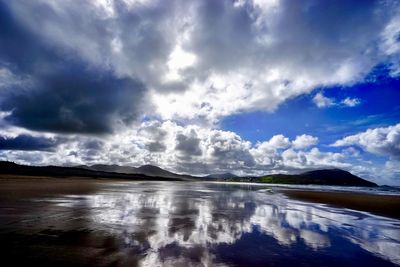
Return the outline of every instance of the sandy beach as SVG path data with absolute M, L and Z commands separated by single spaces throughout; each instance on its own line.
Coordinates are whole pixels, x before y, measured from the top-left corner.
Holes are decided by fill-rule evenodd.
M 120 180 L 110 179 L 94 179 L 78 177 L 64 178 L 41 177 L 27 176 L 3 175 L 0 178 L 0 201 L 12 201 L 20 199 L 38 197 L 47 197 L 65 194 L 86 194 L 101 189 L 103 185 L 117 182 Z M 379 215 L 400 219 L 400 196 L 392 195 L 383 195 L 349 192 L 325 192 L 312 190 L 294 189 L 279 189 L 278 191 L 291 198 L 303 201 L 333 205 L 334 206 L 369 212 Z
M 393 220 L 377 218 L 362 214 L 321 207 L 306 202 L 323 203 L 345 208 L 354 209 L 399 219 L 399 197 L 378 195 L 297 190 L 281 190 L 272 194 L 259 192 L 259 188 L 232 184 L 213 184 L 190 182 L 131 182 L 107 179 L 31 177 L 25 176 L 0 176 L 0 252 L 2 256 L 2 266 L 204 266 L 214 266 L 220 263 L 228 263 L 222 266 L 241 266 L 244 262 L 250 266 L 279 266 L 294 265 L 300 258 L 304 266 L 315 266 L 316 262 L 326 261 L 336 255 L 335 250 L 346 245 L 355 259 L 347 259 L 344 266 L 354 260 L 362 260 L 365 266 L 392 266 L 397 260 L 397 240 L 392 240 L 388 245 L 389 249 L 382 251 L 376 245 L 369 247 L 364 244 L 377 244 L 386 238 L 385 233 L 393 230 Z M 362 230 L 365 224 L 377 233 L 372 239 L 366 238 Z M 317 229 L 331 229 L 341 229 L 341 234 L 330 232 L 324 233 Z M 347 231 L 349 224 L 354 224 L 355 233 Z M 287 202 L 281 192 L 290 198 Z M 308 223 L 312 223 L 309 228 L 303 229 Z M 336 237 L 351 235 L 344 239 Z M 234 246 L 243 243 L 243 248 Z M 341 220 L 330 220 L 331 216 Z M 292 250 L 290 244 L 297 244 Z M 372 253 L 366 254 L 363 248 Z M 288 223 L 294 224 L 287 228 Z M 245 239 L 250 236 L 255 239 Z
M 400 219 L 400 196 L 396 195 L 383 195 L 349 192 L 326 192 L 295 189 L 289 190 L 278 190 L 291 198 L 304 201 L 327 204 L 339 207 L 351 209 L 368 212 L 378 215 Z

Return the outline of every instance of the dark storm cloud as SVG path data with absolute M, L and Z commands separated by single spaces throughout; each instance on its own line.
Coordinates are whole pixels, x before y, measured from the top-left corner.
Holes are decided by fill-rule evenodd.
M 37 67 L 39 71 L 42 67 L 49 67 L 42 64 L 43 63 L 57 60 L 58 58 L 52 50 L 42 44 L 40 40 L 24 28 L 14 17 L 12 13 L 4 3 L 0 2 L 0 59 L 0 64 L 9 63 L 20 72 L 25 73 L 32 73 Z
M 166 146 L 163 143 L 159 142 L 151 142 L 147 144 L 145 145 L 147 146 L 145 146 L 148 151 L 153 152 L 164 152 L 166 150 Z
M 179 134 L 176 136 L 176 140 L 177 144 L 175 148 L 177 150 L 181 152 L 186 156 L 200 156 L 202 153 L 200 146 L 200 140 L 197 136 L 196 131 L 192 130 L 189 135 Z
M 31 77 L 30 83 L 4 89 L 0 95 L 0 108 L 4 111 L 12 111 L 5 119 L 12 124 L 39 131 L 46 131 L 72 133 L 100 133 L 111 132 L 115 123 L 131 123 L 138 115 L 139 103 L 143 102 L 144 85 L 130 78 L 117 77 L 112 70 L 105 68 L 96 68 L 83 61 L 73 54 L 53 47 L 24 28 L 14 19 L 13 15 L 4 5 L 0 4 L 0 63 L 10 66 L 11 70 L 18 76 Z
M 210 67 L 217 69 L 228 69 L 234 66 L 240 66 L 247 62 L 246 57 L 252 56 L 252 53 L 257 51 L 251 51 L 255 36 L 252 33 L 252 23 L 254 22 L 247 8 L 235 8 L 230 1 L 219 1 L 207 0 L 201 2 L 198 15 L 199 23 L 196 24 L 195 33 L 192 42 L 192 49 L 202 56 L 199 59 L 206 69 Z
M 16 150 L 39 151 L 53 151 L 56 147 L 59 144 L 60 140 L 53 138 L 39 137 L 35 137 L 28 135 L 23 134 L 12 138 L 0 137 L 0 150 Z
M 201 86 L 202 104 L 195 101 L 185 109 L 178 105 L 170 107 L 163 101 L 152 101 L 155 108 L 145 110 L 151 115 L 160 115 L 163 119 L 190 118 L 217 121 L 223 116 L 245 111 L 260 110 L 272 110 L 289 98 L 309 92 L 315 87 L 350 83 L 358 80 L 384 57 L 380 47 L 382 31 L 393 16 L 396 6 L 389 1 L 385 5 L 378 1 L 295 1 L 278 1 L 259 5 L 257 1 L 206 0 L 202 1 L 156 1 L 142 2 L 117 0 L 113 1 L 32 1 L 14 0 L 0 3 L 0 63 L 19 77 L 30 78 L 32 84 L 7 95 L 3 91 L 0 96 L 4 102 L 0 108 L 15 111 L 8 119 L 14 124 L 36 130 L 59 132 L 79 132 L 88 133 L 111 132 L 113 121 L 127 123 L 138 117 L 145 109 L 140 107 L 146 87 L 152 89 L 151 95 L 158 96 L 180 90 L 190 92 L 198 82 Z M 179 61 L 185 61 L 184 57 L 171 60 L 174 51 L 179 48 L 195 57 L 194 62 L 185 67 L 174 68 L 172 63 L 179 65 Z M 247 98 L 238 97 L 231 102 L 225 101 L 225 91 L 215 85 L 213 74 L 223 80 L 221 87 L 230 86 L 232 78 L 239 77 L 237 81 L 232 81 L 232 94 Z M 168 80 L 175 70 L 180 78 Z M 181 103 L 178 95 L 171 103 Z
M 167 135 L 167 131 L 166 131 L 161 128 L 162 124 L 159 121 L 155 122 L 148 123 L 142 126 L 139 130 L 139 134 L 142 135 L 150 140 L 149 142 L 145 144 L 145 147 L 148 151 L 153 152 L 164 152 L 167 148 L 164 142 Z
M 120 120 L 124 123 L 130 123 L 136 116 L 137 98 L 141 97 L 142 85 L 128 78 L 122 79 L 115 78 L 111 73 L 94 71 L 77 64 L 69 64 L 60 70 L 40 77 L 35 87 L 28 90 L 17 90 L 7 95 L 1 106 L 5 110 L 13 111 L 5 119 L 13 124 L 34 130 L 73 133 L 71 132 L 90 133 L 102 133 L 112 131 L 112 120 Z
M 321 66 L 326 67 L 324 59 L 340 60 L 354 56 L 355 51 L 362 51 L 369 47 L 377 50 L 377 44 L 371 38 L 379 34 L 389 17 L 385 5 L 379 9 L 380 1 L 277 1 L 277 7 L 269 9 L 268 4 L 257 6 L 253 5 L 248 2 L 244 2 L 242 7 L 238 8 L 229 1 L 219 1 L 207 0 L 201 2 L 198 15 L 198 22 L 195 26 L 195 33 L 189 46 L 199 57 L 201 65 L 206 69 L 211 67 L 218 70 L 223 70 L 246 66 L 249 64 L 255 68 L 261 68 L 266 65 L 285 65 L 289 68 L 303 66 L 312 71 Z M 388 1 L 386 5 L 390 6 L 393 2 Z M 366 18 L 371 18 L 370 21 L 366 22 Z M 266 15 L 262 12 L 272 12 Z
M 85 142 L 83 146 L 85 148 L 83 149 L 94 150 L 99 150 L 103 148 L 104 144 L 104 142 L 100 140 L 90 140 L 86 142 Z
M 268 142 L 264 146 L 252 144 L 234 133 L 223 131 L 222 119 L 227 116 L 252 111 L 274 111 L 283 103 L 300 95 L 312 93 L 316 88 L 343 87 L 363 81 L 363 77 L 379 64 L 387 65 L 394 74 L 399 65 L 399 1 L 326 1 L 304 0 L 295 1 L 209 0 L 132 1 L 128 0 L 98 1 L 54 1 L 0 0 L 0 129 L 9 137 L 16 126 L 32 130 L 32 135 L 0 140 L 7 149 L 52 150 L 56 153 L 48 153 L 1 150 L 0 158 L 38 164 L 76 162 L 80 164 L 111 163 L 131 165 L 150 163 L 188 173 L 219 173 L 229 171 L 278 171 L 288 172 L 322 166 L 346 167 L 341 154 L 285 145 L 279 148 Z M 380 142 L 361 145 L 362 140 L 344 140 L 374 153 L 398 160 L 398 143 L 391 133 L 385 145 Z M 33 131 L 70 133 L 55 150 L 57 142 Z M 271 125 L 260 125 L 261 132 Z M 64 134 L 55 134 L 56 138 L 62 138 Z M 159 121 L 147 121 L 152 118 Z
M 240 137 L 235 135 L 230 138 L 226 138 L 221 132 L 217 132 L 210 137 L 211 144 L 213 144 L 212 148 L 212 156 L 222 162 L 226 162 L 226 169 L 233 169 L 238 168 L 239 161 L 244 167 L 251 167 L 255 166 L 255 160 L 246 147 L 243 147 L 243 142 Z

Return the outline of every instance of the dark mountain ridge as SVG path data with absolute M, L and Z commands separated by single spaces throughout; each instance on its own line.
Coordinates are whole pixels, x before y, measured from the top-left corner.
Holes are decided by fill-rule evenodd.
M 377 184 L 366 180 L 352 174 L 350 172 L 339 169 L 323 169 L 321 170 L 315 170 L 306 172 L 299 174 L 274 174 L 256 177 L 239 177 L 238 180 L 246 182 L 272 183 L 281 184 L 290 184 L 313 185 L 323 185 L 346 186 L 377 186 Z M 231 179 L 224 179 L 227 180 L 233 180 Z
M 34 166 L 20 165 L 12 162 L 0 161 L 0 174 L 18 175 L 31 176 L 39 176 L 62 177 L 77 177 L 100 178 L 129 179 L 132 180 L 169 180 L 173 181 L 180 180 L 186 180 L 189 178 L 179 177 L 181 178 L 174 177 L 148 176 L 144 174 L 108 172 L 106 171 L 99 171 L 86 168 L 82 166 L 76 167 L 43 166 Z
M 188 179 L 197 178 L 189 175 L 183 175 L 174 173 L 153 165 L 145 165 L 138 167 L 123 166 L 115 165 L 109 165 L 97 164 L 89 166 L 83 165 L 77 167 L 89 170 L 96 171 L 101 171 L 118 173 L 129 174 L 142 174 L 147 176 L 156 177 L 174 178 L 179 179 Z
M 204 178 L 215 179 L 227 179 L 234 178 L 238 177 L 238 176 L 228 172 L 226 173 L 220 173 L 214 174 L 210 174 L 206 176 L 204 176 Z
M 144 165 L 140 167 L 134 167 L 114 165 L 103 165 L 101 164 L 89 166 L 84 165 L 73 167 L 45 166 L 32 166 L 20 165 L 12 162 L 0 161 L 0 174 L 35 176 L 70 177 L 84 177 L 125 179 L 140 180 L 182 180 L 197 181 L 213 179 L 217 181 L 244 182 L 273 183 L 279 184 L 326 185 L 351 186 L 378 186 L 375 183 L 365 180 L 346 171 L 339 169 L 329 169 L 309 171 L 299 174 L 276 174 L 254 177 L 239 177 L 231 173 L 211 174 L 207 176 L 201 177 L 177 174 L 152 165 Z

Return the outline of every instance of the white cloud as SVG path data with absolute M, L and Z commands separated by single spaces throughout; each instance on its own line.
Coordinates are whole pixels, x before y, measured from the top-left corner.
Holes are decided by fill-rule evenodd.
M 340 105 L 340 104 L 346 107 L 354 107 L 360 104 L 362 104 L 361 103 L 360 99 L 347 97 L 341 101 L 340 102 L 335 100 L 334 98 L 330 98 L 325 96 L 320 92 L 314 96 L 312 100 L 315 105 L 319 108 L 324 108 L 331 107 L 336 105 Z
M 342 139 L 336 141 L 332 146 L 338 147 L 343 146 L 358 146 L 367 151 L 374 154 L 388 156 L 394 158 L 400 158 L 400 123 L 392 126 L 379 128 L 369 129 L 364 132 L 359 133 L 354 135 L 348 136 Z
M 299 1 L 295 4 L 284 1 L 173 1 L 167 5 L 157 1 L 120 1 L 118 5 L 107 1 L 76 3 L 69 1 L 56 2 L 47 0 L 40 3 L 16 0 L 9 3 L 12 11 L 23 25 L 39 36 L 43 41 L 66 52 L 76 54 L 93 67 L 111 69 L 118 77 L 129 77 L 139 80 L 145 84 L 155 109 L 143 108 L 143 114 L 153 111 L 164 119 L 204 119 L 215 123 L 222 117 L 240 112 L 258 110 L 273 111 L 282 103 L 298 95 L 311 93 L 316 87 L 344 86 L 359 82 L 378 64 L 391 62 L 392 73 L 397 73 L 399 53 L 397 38 L 399 17 L 396 1 L 366 3 L 344 2 L 335 2 L 335 12 L 325 16 L 324 2 Z M 328 107 L 334 103 L 319 93 L 314 100 L 319 107 Z M 312 27 L 303 21 L 318 21 Z M 41 12 L 44 6 L 48 6 L 48 12 Z M 28 15 L 40 12 L 38 16 Z
M 296 135 L 296 139 L 293 141 L 292 142 L 294 148 L 299 149 L 303 149 L 312 146 L 316 145 L 318 143 L 318 139 L 319 138 L 304 134 L 303 135 L 297 136 Z
M 397 177 L 398 180 L 400 175 L 400 160 L 398 159 L 392 159 L 387 161 L 386 160 L 385 166 L 386 172 L 390 174 L 389 175 Z M 400 182 L 399 180 L 398 182 Z
M 98 137 L 60 134 L 66 141 L 58 146 L 55 153 L 8 151 L 0 152 L 0 158 L 35 164 L 79 164 L 110 163 L 139 165 L 150 163 L 176 171 L 199 173 L 230 170 L 241 172 L 254 171 L 265 172 L 279 170 L 288 171 L 327 166 L 347 167 L 345 156 L 350 153 L 323 152 L 314 147 L 318 141 L 316 137 L 301 135 L 292 140 L 279 134 L 255 145 L 232 132 L 214 129 L 221 118 L 237 113 L 260 110 L 272 112 L 288 99 L 332 86 L 345 86 L 360 82 L 376 65 L 389 63 L 393 76 L 399 71 L 399 7 L 397 1 L 360 3 L 352 1 L 336 1 L 331 4 L 336 8 L 326 9 L 324 1 L 298 1 L 294 2 L 273 0 L 209 1 L 187 1 L 173 0 L 168 3 L 150 0 L 99 1 L 28 1 L 16 0 L 7 2 L 11 18 L 45 50 L 61 51 L 69 59 L 78 59 L 86 69 L 98 71 L 99 75 L 105 70 L 117 78 L 128 78 L 143 84 L 140 90 L 131 90 L 114 100 L 111 96 L 114 88 L 104 88 L 106 99 L 97 106 L 114 104 L 119 108 L 121 100 L 125 102 L 121 113 L 127 118 L 112 117 L 112 122 L 129 121 L 129 126 L 119 123 L 112 127 L 116 134 Z M 347 143 L 353 141 L 367 150 L 394 157 L 393 142 L 388 133 L 384 139 L 387 145 L 366 143 L 355 137 L 346 139 Z M 12 72 L 10 62 L 3 62 L 0 71 L 0 88 L 6 87 L 22 81 L 27 83 L 30 77 L 19 77 Z M 30 130 L 4 125 L 0 120 L 2 136 L 17 136 Z M 319 107 L 334 106 L 335 101 L 318 92 L 312 101 Z M 135 118 L 156 117 L 163 121 L 149 121 L 136 125 L 137 121 L 129 120 L 131 116 Z M 44 62 L 34 67 L 35 74 L 52 67 Z M 358 104 L 358 98 L 345 98 L 342 105 L 353 106 Z M 80 97 L 81 102 L 91 102 L 89 90 L 87 97 Z M 55 94 L 68 104 L 68 96 Z M 31 136 L 52 135 L 48 133 L 36 133 Z M 139 106 L 140 111 L 127 108 Z
M 166 75 L 166 79 L 169 80 L 182 80 L 181 74 L 180 73 L 185 69 L 193 65 L 196 61 L 196 56 L 193 54 L 185 51 L 179 46 L 177 46 L 172 52 L 169 57 L 167 64 L 169 71 Z
M 341 101 L 342 104 L 348 107 L 354 107 L 360 104 L 361 103 L 360 99 L 356 98 L 352 98 L 348 97 Z
M 309 151 L 296 151 L 292 149 L 285 150 L 282 154 L 283 163 L 286 168 L 297 169 L 304 169 L 327 168 L 334 167 L 347 169 L 352 166 L 348 163 L 342 162 L 345 156 L 340 153 L 326 152 L 321 152 L 318 148 L 314 147 Z
M 0 154 L 0 158 L 28 164 L 94 164 L 98 163 L 128 165 L 154 164 L 173 171 L 196 174 L 203 174 L 215 172 L 233 171 L 239 174 L 260 174 L 280 169 L 284 172 L 290 172 L 320 167 L 337 166 L 348 166 L 340 162 L 342 158 L 339 154 L 322 152 L 314 147 L 309 151 L 301 150 L 316 144 L 318 138 L 307 135 L 302 135 L 291 141 L 283 135 L 275 135 L 266 141 L 253 145 L 233 132 L 201 127 L 194 125 L 181 126 L 171 121 L 160 122 L 156 121 L 148 121 L 142 123 L 133 129 L 122 131 L 116 134 L 100 138 L 85 136 L 57 136 L 63 138 L 64 142 L 58 145 L 53 153 L 48 153 L 44 156 L 36 151 L 20 151 L 14 150 L 4 151 Z M 43 136 L 52 137 L 52 135 L 35 133 L 35 137 Z M 18 136 L 21 132 L 15 131 L 14 136 Z
M 335 147 L 342 147 L 342 146 L 351 148 L 356 146 L 366 151 L 376 155 L 386 157 L 386 163 L 382 166 L 371 163 L 367 164 L 363 167 L 359 166 L 358 167 L 354 166 L 354 169 L 360 168 L 356 172 L 379 181 L 379 183 L 396 184 L 400 183 L 399 177 L 400 173 L 400 123 L 392 126 L 369 129 L 363 132 L 342 138 L 331 145 Z M 355 153 L 354 157 L 360 157 L 359 152 Z M 348 153 L 347 148 L 343 152 Z
M 324 108 L 329 107 L 335 105 L 335 103 L 334 99 L 330 98 L 329 98 L 325 96 L 321 93 L 319 92 L 313 97 L 313 101 L 316 106 L 320 108 Z
M 129 129 L 122 130 L 116 134 L 99 137 L 79 135 L 57 135 L 46 133 L 38 133 L 14 127 L 1 130 L 0 135 L 9 138 L 14 138 L 20 135 L 30 135 L 35 138 L 58 139 L 54 152 L 7 150 L 0 151 L 0 160 L 9 160 L 24 164 L 44 165 L 117 164 L 127 166 L 138 166 L 146 164 L 153 164 L 172 171 L 199 175 L 213 173 L 231 172 L 241 175 L 260 175 L 279 172 L 284 173 L 297 173 L 313 169 L 330 168 L 342 168 L 379 183 L 391 184 L 396 183 L 396 176 L 400 171 L 398 162 L 399 148 L 398 138 L 400 125 L 384 128 L 377 128 L 378 135 L 372 133 L 373 139 L 362 136 L 347 138 L 337 141 L 333 146 L 342 146 L 366 144 L 370 146 L 368 150 L 390 157 L 385 166 L 378 166 L 364 160 L 361 154 L 355 149 L 350 147 L 337 152 L 324 151 L 316 147 L 319 138 L 304 134 L 292 140 L 282 135 L 276 135 L 265 141 L 253 144 L 233 132 L 220 130 L 191 124 L 182 126 L 172 121 L 161 122 L 155 120 L 142 123 Z
M 267 143 L 270 148 L 275 149 L 282 149 L 286 148 L 290 146 L 290 142 L 289 139 L 281 134 L 280 134 L 272 137 Z
M 390 21 L 385 27 L 385 28 L 381 34 L 382 43 L 381 41 L 380 45 L 382 50 L 384 54 L 388 56 L 392 67 L 391 71 L 391 75 L 396 77 L 400 75 L 400 44 L 399 40 L 400 32 L 400 11 L 397 10 L 398 14 L 390 20 Z

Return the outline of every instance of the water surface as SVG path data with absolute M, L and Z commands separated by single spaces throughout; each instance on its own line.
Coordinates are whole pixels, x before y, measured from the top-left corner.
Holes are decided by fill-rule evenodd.
M 98 259 L 95 265 L 134 266 L 338 266 L 396 266 L 400 264 L 400 221 L 355 211 L 293 200 L 276 191 L 262 186 L 201 183 L 169 182 L 118 182 L 106 185 L 96 192 L 78 195 L 62 195 L 57 197 L 32 199 L 38 206 L 25 214 L 25 219 L 15 224 L 8 224 L 15 228 L 27 223 L 45 238 L 46 242 L 52 237 L 56 239 L 54 247 L 61 246 L 65 249 L 69 246 L 81 247 L 88 250 L 81 256 Z

